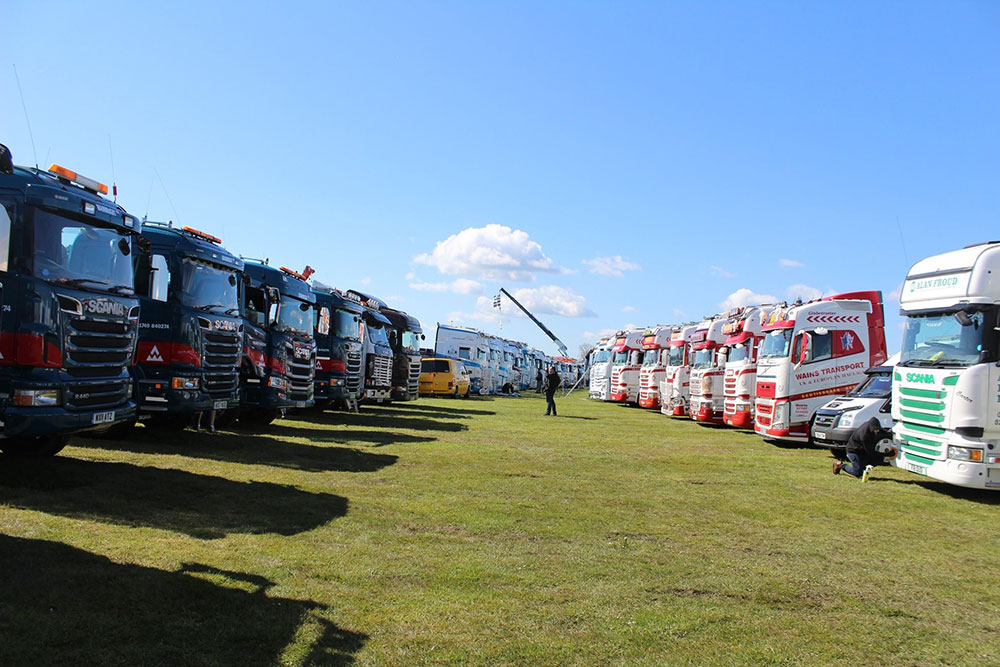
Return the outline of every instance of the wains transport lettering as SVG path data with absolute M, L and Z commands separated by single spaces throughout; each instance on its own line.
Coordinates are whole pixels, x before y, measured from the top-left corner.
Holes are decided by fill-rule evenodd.
M 867 366 L 865 362 L 856 362 L 854 363 L 841 365 L 833 367 L 824 368 L 814 371 L 810 371 L 794 374 L 797 380 L 803 380 L 839 374 L 849 371 L 855 371 L 864 370 Z

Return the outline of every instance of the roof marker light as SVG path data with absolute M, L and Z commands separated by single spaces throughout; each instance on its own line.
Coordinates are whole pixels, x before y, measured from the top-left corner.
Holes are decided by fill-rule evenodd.
M 106 195 L 108 194 L 108 186 L 95 180 L 89 178 L 56 164 L 52 164 L 48 171 L 51 173 L 66 179 L 80 186 L 89 191 Z
M 282 271 L 289 275 L 290 275 L 304 281 L 307 281 L 307 278 L 302 274 L 281 265 L 280 270 Z
M 214 236 L 193 228 L 185 226 L 181 228 L 183 231 L 213 243 L 220 244 L 220 246 L 222 242 L 221 238 Z

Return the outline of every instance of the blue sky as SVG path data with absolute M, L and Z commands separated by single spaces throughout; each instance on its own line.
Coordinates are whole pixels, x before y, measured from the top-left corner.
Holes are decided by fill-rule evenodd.
M 735 302 L 880 288 L 886 298 L 888 347 L 899 348 L 898 304 L 890 299 L 911 264 L 923 257 L 999 236 L 996 227 L 1000 190 L 1000 5 L 990 2 L 696 3 L 500 2 L 298 3 L 55 3 L 42 1 L 5 6 L 2 36 L 7 58 L 0 72 L 0 137 L 21 165 L 35 162 L 12 66 L 17 65 L 41 165 L 56 162 L 119 187 L 119 202 L 133 213 L 190 225 L 220 236 L 233 252 L 299 268 L 310 264 L 324 283 L 370 292 L 419 317 L 432 340 L 435 322 L 465 324 L 500 333 L 491 299 L 501 285 L 522 298 L 573 351 L 603 330 L 700 318 Z M 505 303 L 502 333 L 554 353 L 546 337 Z

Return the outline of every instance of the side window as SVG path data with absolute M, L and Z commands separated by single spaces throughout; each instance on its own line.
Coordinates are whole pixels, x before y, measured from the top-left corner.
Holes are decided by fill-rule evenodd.
M 814 333 L 810 334 L 811 343 L 809 353 L 808 362 L 820 361 L 832 358 L 833 354 L 832 345 L 832 336 L 829 332 L 824 334 L 820 334 Z
M 6 201 L 0 201 L 0 271 L 5 272 L 9 270 L 9 255 L 10 237 L 12 222 L 14 215 L 14 204 Z
M 165 302 L 167 298 L 170 276 L 166 258 L 162 255 L 151 255 L 142 253 L 138 255 L 136 262 L 135 277 L 135 291 L 137 295 L 149 297 L 155 300 Z
M 804 363 L 806 360 L 806 356 L 803 349 L 803 334 L 799 333 L 793 337 L 790 356 L 793 364 Z
M 257 326 L 262 327 L 265 325 L 265 311 L 266 303 L 263 290 L 249 286 L 245 288 L 245 308 L 246 318 Z
M 328 334 L 330 329 L 330 323 L 331 317 L 329 308 L 324 306 L 317 311 L 317 316 L 316 329 L 319 334 L 324 335 Z
M 467 347 L 459 347 L 459 357 L 463 359 L 472 360 L 471 352 L 471 348 Z

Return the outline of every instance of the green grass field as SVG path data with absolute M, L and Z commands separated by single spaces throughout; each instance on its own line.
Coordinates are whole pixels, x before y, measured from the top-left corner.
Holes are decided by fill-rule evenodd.
M 559 401 L 560 418 L 543 418 L 544 401 L 534 395 L 519 399 L 422 400 L 404 405 L 362 408 L 361 414 L 310 413 L 283 420 L 260 432 L 152 434 L 141 428 L 130 441 L 77 440 L 56 458 L 39 461 L 0 460 L 0 665 L 372 664 L 731 664 L 735 663 L 1000 664 L 1000 494 L 969 492 L 889 468 L 878 468 L 869 483 L 830 474 L 831 457 L 821 450 L 771 446 L 750 433 L 701 426 L 648 411 L 589 401 L 576 395 Z

